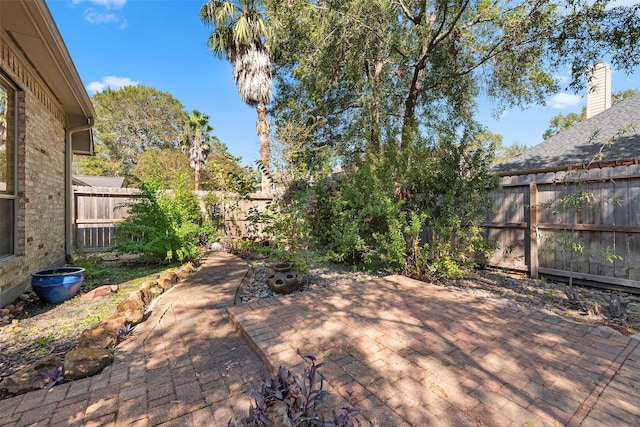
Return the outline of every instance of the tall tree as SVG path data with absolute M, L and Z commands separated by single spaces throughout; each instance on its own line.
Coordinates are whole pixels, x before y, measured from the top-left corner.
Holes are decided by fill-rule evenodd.
M 237 86 L 239 95 L 243 102 L 255 107 L 258 115 L 256 129 L 260 142 L 260 151 L 262 166 L 262 188 L 264 192 L 270 193 L 269 167 L 270 159 L 269 125 L 266 115 L 272 92 L 270 43 L 272 39 L 272 31 L 262 13 L 259 0 L 210 0 L 200 9 L 200 18 L 202 22 L 214 28 L 207 42 L 207 46 L 216 56 L 227 59 L 232 65 L 234 80 Z
M 543 132 L 542 138 L 545 140 L 577 124 L 586 120 L 586 106 L 584 106 L 579 114 L 577 113 L 571 112 L 565 115 L 559 114 L 553 117 L 550 121 L 549 128 Z M 632 97 L 638 94 L 637 90 L 631 89 L 618 92 L 612 94 L 612 106 L 624 100 Z
M 99 172 L 122 176 L 131 171 L 137 163 L 140 154 L 152 148 L 176 148 L 179 137 L 179 127 L 185 114 L 182 104 L 169 93 L 141 85 L 116 89 L 108 88 L 95 94 L 92 99 L 96 112 L 95 134 L 97 158 L 77 159 L 76 171 L 80 173 L 92 173 Z
M 278 129 L 289 123 L 313 125 L 311 137 L 305 137 L 308 153 L 322 146 L 342 157 L 344 169 L 342 188 L 313 188 L 327 194 L 317 206 L 314 236 L 319 244 L 327 244 L 343 259 L 396 260 L 397 264 L 414 263 L 408 270 L 420 275 L 425 271 L 443 271 L 475 250 L 482 250 L 480 226 L 488 201 L 484 191 L 496 182 L 488 172 L 491 163 L 490 140 L 475 140 L 482 129 L 476 124 L 477 98 L 482 94 L 494 100 L 497 110 L 543 102 L 560 88 L 553 76 L 571 64 L 574 89 L 584 83 L 584 71 L 606 53 L 617 70 L 629 70 L 640 63 L 640 6 L 608 7 L 608 1 L 550 0 L 292 0 L 263 0 L 267 18 L 277 31 L 274 65 L 276 92 L 271 110 Z M 421 248 L 420 232 L 426 223 L 438 238 Z M 432 264 L 425 270 L 424 260 Z
M 286 8 L 277 0 L 264 0 L 269 22 L 278 29 L 275 63 L 277 94 L 273 108 L 277 123 L 294 121 L 305 123 L 309 117 L 322 117 L 324 125 L 317 128 L 317 141 L 358 152 L 365 146 L 399 142 L 402 147 L 436 140 L 442 128 L 468 127 L 473 120 L 476 109 L 475 98 L 482 92 L 495 100 L 498 109 L 541 103 L 560 88 L 553 75 L 568 64 L 572 67 L 572 89 L 584 86 L 584 72 L 596 58 L 611 52 L 613 65 L 620 70 L 628 70 L 640 64 L 640 56 L 636 53 L 640 45 L 640 5 L 610 8 L 608 0 L 590 2 L 541 0 L 505 1 L 374 0 L 368 1 L 289 0 Z
M 132 170 L 131 175 L 126 176 L 124 186 L 137 186 L 139 182 L 144 181 L 162 182 L 165 187 L 171 189 L 180 187 L 183 183 L 182 181 L 187 179 L 193 182 L 194 172 L 189 165 L 189 160 L 185 154 L 176 149 L 152 149 L 146 151 L 139 156 L 138 162 Z
M 209 125 L 209 117 L 197 110 L 193 110 L 185 119 L 182 127 L 181 138 L 179 143 L 181 151 L 188 155 L 191 167 L 195 172 L 195 191 L 200 191 L 200 174 L 206 162 L 208 156 L 211 150 L 211 142 L 217 138 L 211 134 L 213 127 Z

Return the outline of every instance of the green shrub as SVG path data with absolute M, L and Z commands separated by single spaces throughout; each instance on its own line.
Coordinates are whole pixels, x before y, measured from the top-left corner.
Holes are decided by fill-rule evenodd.
M 252 237 L 262 236 L 270 240 L 271 244 L 267 247 L 263 247 L 261 251 L 265 256 L 292 264 L 293 268 L 300 273 L 304 274 L 308 270 L 310 256 L 308 252 L 309 246 L 309 234 L 307 221 L 305 215 L 304 205 L 305 197 L 297 198 L 285 197 L 267 204 L 266 209 L 260 212 L 254 207 L 250 208 L 247 218 L 256 235 Z
M 223 235 L 224 227 L 224 223 L 221 211 L 220 201 L 215 192 L 209 192 L 202 197 L 201 202 L 204 208 L 204 215 L 198 233 L 198 240 L 200 244 L 205 244 L 214 242 Z
M 134 201 L 128 205 L 129 215 L 125 220 L 116 226 L 116 249 L 122 252 L 144 254 L 155 260 L 162 260 L 170 262 L 177 261 L 181 262 L 195 258 L 197 254 L 198 233 L 202 218 L 197 197 L 193 192 L 187 189 L 187 182 L 185 178 L 179 186 L 171 191 L 167 191 L 159 181 L 143 180 L 139 182 L 140 193 L 134 197 Z
M 309 200 L 308 224 L 313 243 L 324 250 L 334 261 L 347 262 L 370 269 L 384 269 L 403 273 L 418 278 L 429 276 L 455 277 L 462 273 L 461 267 L 471 263 L 475 255 L 487 253 L 491 246 L 482 238 L 482 230 L 479 226 L 489 201 L 485 191 L 495 185 L 495 180 L 488 172 L 491 156 L 484 153 L 482 147 L 473 147 L 470 143 L 458 142 L 453 137 L 432 147 L 425 143 L 400 149 L 392 143 L 380 151 L 366 153 L 355 158 L 339 177 L 323 180 L 313 187 L 313 195 Z

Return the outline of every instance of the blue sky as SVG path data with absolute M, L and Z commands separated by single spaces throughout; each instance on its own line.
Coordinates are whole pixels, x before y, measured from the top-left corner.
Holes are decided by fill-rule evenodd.
M 141 84 L 171 93 L 190 111 L 196 109 L 208 115 L 216 136 L 227 145 L 233 155 L 242 157 L 242 164 L 251 164 L 259 158 L 258 138 L 255 132 L 256 112 L 239 99 L 228 62 L 214 57 L 207 51 L 205 44 L 211 29 L 201 25 L 197 14 L 205 0 L 47 0 L 48 5 L 89 95 L 108 86 L 118 88 L 128 84 Z M 560 113 L 577 112 L 585 105 L 584 96 L 560 93 L 548 99 L 547 106 L 535 106 L 523 111 L 517 109 L 505 111 L 497 121 L 492 116 L 492 105 L 482 101 L 479 110 L 479 120 L 492 131 L 503 135 L 505 146 L 515 142 L 531 146 L 541 142 L 541 136 L 552 117 Z M 612 70 L 612 90 L 640 89 L 640 69 L 630 76 Z M 632 4 L 633 0 L 624 0 L 619 3 Z M 560 79 L 568 79 L 568 75 L 558 75 Z

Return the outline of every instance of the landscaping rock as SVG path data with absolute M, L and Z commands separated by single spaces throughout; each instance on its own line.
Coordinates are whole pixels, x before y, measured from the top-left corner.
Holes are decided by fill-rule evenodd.
M 114 313 L 106 319 L 101 322 L 98 326 L 106 330 L 106 331 L 110 331 L 115 334 L 115 330 L 119 328 L 125 324 L 129 324 L 134 325 L 126 316 L 121 313 Z
M 215 242 L 209 246 L 210 250 L 217 252 L 223 250 L 223 248 L 222 244 L 218 242 Z
M 138 307 L 143 309 L 150 304 L 153 298 L 152 293 L 147 289 L 141 289 L 131 293 L 127 296 L 127 300 L 133 301 Z
M 98 373 L 113 362 L 113 352 L 107 349 L 103 348 L 88 347 L 90 348 L 79 348 L 66 353 L 64 365 L 64 372 L 63 374 L 65 378 L 74 380 L 94 375 Z
M 114 346 L 116 342 L 115 332 L 115 328 L 109 330 L 102 324 L 91 329 L 86 329 L 82 332 L 77 344 L 77 348 L 109 348 Z M 117 327 L 121 325 L 120 323 Z
M 167 279 L 173 284 L 177 283 L 179 279 L 178 275 L 174 272 L 168 272 L 162 277 L 166 279 Z
M 158 280 L 158 285 L 165 291 L 169 290 L 173 285 L 173 283 L 169 278 L 163 277 Z
M 147 289 L 151 290 L 153 288 L 158 286 L 158 282 L 155 280 L 150 280 L 143 282 L 141 286 L 141 289 Z
M 103 285 L 88 292 L 80 297 L 81 299 L 86 300 L 92 300 L 99 297 L 108 295 L 112 293 L 118 292 L 119 288 L 118 285 Z
M 187 278 L 191 273 L 191 271 L 187 270 L 186 270 L 181 267 L 176 274 L 181 280 Z
M 60 366 L 62 366 L 62 361 L 56 355 L 49 355 L 19 370 L 14 374 L 3 379 L 0 383 L 0 391 L 12 395 L 17 395 L 44 388 L 50 379 L 41 374 L 41 372 L 47 372 L 52 373 Z
M 188 276 L 196 270 L 192 263 L 189 262 L 185 264 L 178 270 L 178 276 L 179 276 L 183 279 Z
M 155 286 L 148 289 L 152 296 L 154 298 L 163 293 L 164 293 L 164 289 L 160 286 L 156 284 Z
M 139 303 L 139 300 L 131 299 L 126 299 L 120 303 L 117 307 L 115 312 L 108 320 L 112 318 L 122 318 L 118 325 L 115 326 L 114 329 L 120 326 L 124 323 L 129 323 L 133 325 L 136 325 L 142 322 L 144 318 L 145 305 Z M 108 326 L 111 327 L 112 323 Z

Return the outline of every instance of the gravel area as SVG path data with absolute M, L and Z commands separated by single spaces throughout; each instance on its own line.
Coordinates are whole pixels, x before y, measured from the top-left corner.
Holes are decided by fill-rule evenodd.
M 311 267 L 308 273 L 301 277 L 300 284 L 297 292 L 307 292 L 322 288 L 325 288 L 348 283 L 368 281 L 376 277 L 385 276 L 381 274 L 353 271 L 347 269 L 339 265 L 327 264 Z M 273 272 L 272 266 L 276 262 L 267 260 L 254 261 L 247 261 L 251 267 L 252 274 L 252 278 L 248 284 L 243 288 L 239 290 L 238 297 L 242 303 L 248 302 L 261 298 L 267 298 L 278 295 L 270 289 L 267 283 L 267 279 Z

